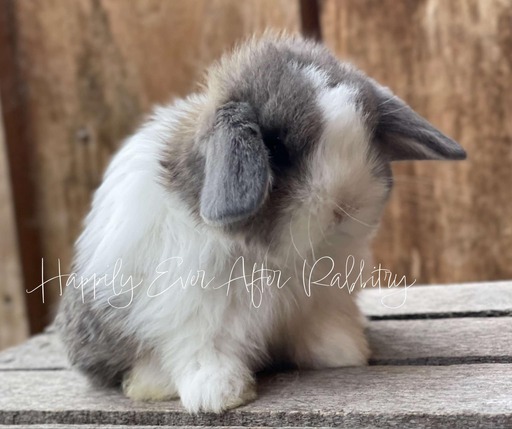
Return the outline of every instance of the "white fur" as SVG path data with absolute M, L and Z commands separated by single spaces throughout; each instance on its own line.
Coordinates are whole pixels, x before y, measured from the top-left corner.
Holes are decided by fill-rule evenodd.
M 77 262 L 85 273 L 109 274 L 118 259 L 122 260 L 122 273 L 144 283 L 131 292 L 126 286 L 123 294 L 112 300 L 113 304 L 123 303 L 131 307 L 125 329 L 140 340 L 151 353 L 143 352 L 124 384 L 124 393 L 135 399 L 165 399 L 180 396 L 184 406 L 191 412 L 202 410 L 217 412 L 243 404 L 255 397 L 253 372 L 262 366 L 268 357 L 282 354 L 304 367 L 322 368 L 365 364 L 369 354 L 359 310 L 347 290 L 334 287 L 313 286 L 308 294 L 301 281 L 304 258 L 309 269 L 321 256 L 329 256 L 335 264 L 335 272 L 344 272 L 346 257 L 369 260 L 368 241 L 374 231 L 380 208 L 376 203 L 385 189 L 370 175 L 370 164 L 367 159 L 367 138 L 362 119 L 354 102 L 355 91 L 345 85 L 322 91 L 318 100 L 327 124 L 320 148 L 311 161 L 314 191 L 289 209 L 294 212 L 290 226 L 279 238 L 280 251 L 272 253 L 245 251 L 245 267 L 250 270 L 254 263 L 281 270 L 283 279 L 291 276 L 292 280 L 280 289 L 275 287 L 263 288 L 261 295 L 237 280 L 228 287 L 219 287 L 228 280 L 241 248 L 234 240 L 216 233 L 215 228 L 193 222 L 183 202 L 164 188 L 157 179 L 161 154 L 181 118 L 203 100 L 197 97 L 157 111 L 156 118 L 128 140 L 113 160 L 95 197 L 85 230 L 78 242 Z M 173 285 L 174 280 L 202 270 L 213 280 L 207 287 Z M 338 225 L 332 216 L 336 206 L 345 203 L 356 209 Z M 181 264 L 171 261 L 157 273 L 155 265 L 169 257 L 181 257 Z M 312 68 L 306 72 L 319 86 L 323 86 L 323 76 Z M 99 301 L 110 298 L 113 290 L 101 287 L 95 297 Z M 329 270 L 329 258 L 319 263 L 325 273 Z M 234 273 L 242 274 L 240 265 Z

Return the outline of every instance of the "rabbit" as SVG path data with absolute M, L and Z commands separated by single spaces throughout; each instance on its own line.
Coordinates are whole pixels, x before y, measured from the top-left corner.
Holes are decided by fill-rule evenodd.
M 392 187 L 391 162 L 407 160 L 464 160 L 465 150 L 412 110 L 404 101 L 350 64 L 338 60 L 324 45 L 297 35 L 269 33 L 246 40 L 207 69 L 204 85 L 190 96 L 156 108 L 147 121 L 125 142 L 112 160 L 95 195 L 81 235 L 77 240 L 73 266 L 74 284 L 66 288 L 56 321 L 71 363 L 97 386 L 118 386 L 134 401 L 161 401 L 179 398 L 188 412 L 222 412 L 256 399 L 256 372 L 274 363 L 287 362 L 299 368 L 316 369 L 366 365 L 371 352 L 365 334 L 365 319 L 357 305 L 357 288 L 345 287 L 368 275 L 372 267 L 370 245 Z M 355 270 L 348 269 L 349 259 L 355 261 Z M 336 284 L 336 276 L 347 279 Z

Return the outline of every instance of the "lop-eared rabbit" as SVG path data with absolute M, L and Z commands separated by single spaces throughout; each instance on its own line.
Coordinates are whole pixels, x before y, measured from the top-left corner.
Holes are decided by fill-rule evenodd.
M 247 403 L 256 397 L 255 372 L 275 362 L 287 362 L 302 368 L 327 368 L 366 365 L 370 352 L 364 331 L 365 322 L 355 300 L 359 279 L 371 277 L 370 244 L 392 187 L 391 162 L 405 160 L 453 160 L 465 158 L 465 152 L 456 142 L 444 135 L 391 92 L 348 63 L 340 62 L 323 46 L 303 38 L 269 33 L 241 44 L 209 68 L 201 91 L 156 109 L 144 125 L 124 143 L 111 162 L 96 193 L 82 233 L 77 242 L 73 268 L 75 284 L 67 286 L 57 321 L 72 364 L 100 386 L 120 385 L 127 396 L 136 400 L 167 400 L 179 397 L 187 411 L 221 411 Z

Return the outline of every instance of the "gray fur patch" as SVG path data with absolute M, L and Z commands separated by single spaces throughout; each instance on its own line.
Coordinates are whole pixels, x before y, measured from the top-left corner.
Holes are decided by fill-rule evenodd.
M 290 207 L 307 192 L 311 173 L 310 156 L 319 144 L 323 129 L 323 117 L 316 101 L 320 90 L 301 71 L 308 68 L 316 68 L 325 78 L 325 87 L 330 88 L 342 84 L 356 89 L 358 106 L 372 139 L 369 156 L 374 159 L 374 174 L 391 188 L 392 180 L 389 162 L 402 159 L 462 159 L 465 155 L 463 149 L 436 129 L 404 103 L 350 64 L 341 62 L 325 47 L 299 37 L 283 37 L 271 35 L 242 45 L 236 51 L 225 56 L 209 69 L 205 94 L 216 112 L 228 103 L 249 105 L 255 116 L 254 123 L 260 133 L 267 150 L 270 168 L 271 186 L 265 200 L 260 202 L 264 168 L 257 156 L 252 185 L 246 182 L 251 177 L 247 174 L 239 184 L 239 190 L 248 188 L 247 201 L 236 201 L 234 187 L 226 188 L 221 192 L 224 215 L 214 216 L 213 211 L 222 209 L 215 207 L 214 195 L 219 183 L 227 183 L 233 170 L 226 169 L 214 175 L 204 172 L 210 168 L 210 173 L 226 160 L 216 159 L 209 168 L 204 159 L 213 149 L 212 139 L 191 137 L 187 145 L 170 143 L 166 158 L 163 162 L 168 187 L 182 196 L 189 206 L 196 219 L 201 222 L 200 210 L 216 224 L 222 224 L 224 231 L 244 237 L 246 242 L 254 241 L 267 246 L 282 226 L 290 221 Z M 257 139 L 248 136 L 247 147 L 252 147 Z M 205 124 L 198 124 L 199 130 Z
M 207 135 L 206 148 L 205 178 L 201 195 L 201 217 L 208 223 L 215 225 L 225 225 L 244 219 L 256 212 L 261 205 L 267 192 L 270 174 L 267 150 L 263 142 L 254 111 L 248 103 L 240 102 L 228 102 L 217 111 L 215 124 L 212 131 Z
M 68 286 L 63 296 L 56 322 L 57 328 L 66 346 L 70 363 L 77 369 L 88 376 L 94 385 L 111 387 L 119 385 L 125 372 L 129 370 L 135 361 L 139 347 L 136 341 L 125 332 L 124 325 L 124 320 L 129 309 L 114 308 L 105 302 L 94 301 L 92 288 L 84 288 L 84 299 L 81 289 Z
M 379 108 L 380 112 L 380 119 L 376 131 L 376 137 L 384 146 L 384 150 L 392 160 L 427 160 L 431 159 L 462 160 L 466 158 L 466 153 L 462 147 L 449 137 L 442 133 L 414 111 L 400 99 L 396 97 L 388 101 L 382 103 Z

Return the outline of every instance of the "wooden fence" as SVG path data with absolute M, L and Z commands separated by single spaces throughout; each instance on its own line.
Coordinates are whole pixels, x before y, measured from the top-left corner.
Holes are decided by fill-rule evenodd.
M 2 222 L 0 251 L 3 258 L 21 266 L 23 281 L 16 279 L 15 269 L 1 269 L 0 292 L 11 298 L 9 304 L 0 300 L 0 322 L 6 319 L 13 339 L 24 336 L 27 328 L 20 311 L 16 321 L 5 316 L 7 307 L 27 301 L 30 332 L 40 331 L 51 318 L 58 299 L 58 287 L 47 287 L 44 306 L 39 292 L 20 295 L 19 288 L 31 290 L 41 282 L 41 257 L 47 279 L 57 274 L 57 260 L 65 271 L 69 269 L 72 245 L 107 162 L 123 138 L 134 129 L 151 106 L 186 94 L 200 77 L 204 67 L 241 38 L 269 27 L 299 31 L 321 39 L 342 58 L 350 60 L 389 87 L 442 130 L 459 141 L 468 150 L 469 160 L 461 163 L 406 163 L 395 166 L 396 188 L 375 245 L 376 260 L 391 271 L 426 284 L 512 278 L 512 0 L 112 0 L 1 0 L 0 5 L 0 81 L 10 186 L 2 164 L 0 205 L 11 218 L 11 226 Z M 15 223 L 16 234 L 8 236 Z

